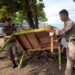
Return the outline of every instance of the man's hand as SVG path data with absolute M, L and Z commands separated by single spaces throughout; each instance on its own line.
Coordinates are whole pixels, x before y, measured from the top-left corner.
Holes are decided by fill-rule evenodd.
M 5 34 L 4 38 L 8 39 L 12 36 L 6 36 Z
M 49 36 L 53 36 L 54 34 L 54 32 L 49 32 Z
M 59 34 L 60 30 L 56 29 L 55 28 L 55 34 L 57 35 L 61 35 Z
M 57 39 L 55 41 L 57 44 L 59 40 Z

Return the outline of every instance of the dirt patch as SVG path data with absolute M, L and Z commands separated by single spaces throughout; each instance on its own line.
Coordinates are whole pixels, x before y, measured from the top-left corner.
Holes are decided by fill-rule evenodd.
M 49 58 L 48 60 L 44 57 L 40 57 L 42 58 L 33 58 L 32 60 L 28 61 L 26 65 L 23 65 L 23 68 L 19 69 L 15 68 L 17 69 L 12 69 L 10 60 L 8 59 L 0 59 L 0 75 L 64 75 L 66 61 L 63 60 L 62 64 L 62 68 L 63 69 L 59 70 L 58 59 L 56 58 Z M 75 74 L 75 71 L 73 71 L 73 75 Z M 26 63 L 25 60 L 24 63 Z

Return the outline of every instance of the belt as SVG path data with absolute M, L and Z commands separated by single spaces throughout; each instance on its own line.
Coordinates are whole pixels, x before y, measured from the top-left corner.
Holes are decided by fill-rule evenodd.
M 70 39 L 70 41 L 75 41 L 75 39 Z
M 68 41 L 73 43 L 74 46 L 75 44 L 75 39 L 71 39 Z
M 75 39 L 69 39 L 71 40 L 66 40 L 68 43 L 70 41 L 71 42 L 75 41 Z
M 68 42 L 69 42 L 69 40 L 65 40 Z

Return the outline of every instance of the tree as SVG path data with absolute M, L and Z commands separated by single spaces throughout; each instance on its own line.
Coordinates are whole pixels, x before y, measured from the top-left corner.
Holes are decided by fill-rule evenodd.
M 3 22 L 5 18 L 6 16 L 7 18 L 8 14 L 7 8 L 8 7 L 4 6 L 0 9 L 0 21 L 2 21 Z
M 21 19 L 22 18 L 27 20 L 29 24 L 30 27 L 33 28 L 38 28 L 38 20 L 43 21 L 47 20 L 46 16 L 45 18 L 45 13 L 43 9 L 44 8 L 44 4 L 42 3 L 36 3 L 39 1 L 43 1 L 41 0 L 36 1 L 38 0 L 0 0 L 0 8 L 2 8 L 4 6 L 8 7 L 7 8 L 7 10 L 9 14 L 7 15 L 12 16 L 13 16 L 13 19 L 15 15 L 17 18 L 18 16 L 17 21 L 19 17 Z M 20 12 L 20 14 L 16 16 L 16 12 Z M 24 15 L 25 13 L 25 17 Z M 23 14 L 23 15 L 22 16 L 22 14 Z

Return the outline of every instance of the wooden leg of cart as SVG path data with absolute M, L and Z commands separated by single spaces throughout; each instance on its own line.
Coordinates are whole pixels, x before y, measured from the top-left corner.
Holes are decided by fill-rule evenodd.
M 51 53 L 53 53 L 53 36 L 51 36 Z
M 60 46 L 58 46 L 58 56 L 59 66 L 59 70 L 61 70 L 61 53 Z
M 24 51 L 21 57 L 20 61 L 18 65 L 18 69 L 20 69 L 22 65 L 25 55 L 25 53 Z

